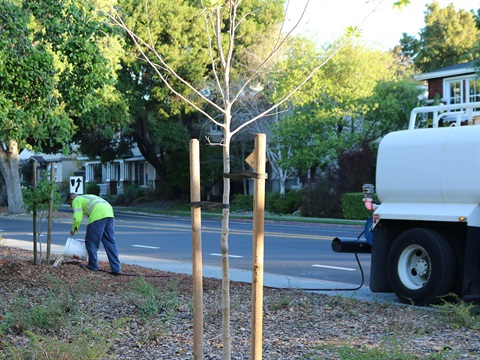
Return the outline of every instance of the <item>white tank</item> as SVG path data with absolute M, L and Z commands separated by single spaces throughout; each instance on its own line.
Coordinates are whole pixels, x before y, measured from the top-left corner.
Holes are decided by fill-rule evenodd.
M 480 126 L 463 126 L 459 127 L 437 128 L 409 130 L 391 133 L 384 137 L 379 146 L 376 175 L 376 192 L 382 203 L 467 204 L 480 204 Z

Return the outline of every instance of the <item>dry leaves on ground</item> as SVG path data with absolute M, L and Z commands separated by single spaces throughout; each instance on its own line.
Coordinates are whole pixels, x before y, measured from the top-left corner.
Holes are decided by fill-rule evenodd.
M 64 264 L 58 267 L 32 265 L 32 252 L 0 246 L 0 324 L 5 321 L 21 297 L 30 308 L 40 305 L 46 295 L 69 289 L 70 293 L 77 294 L 77 313 L 85 314 L 81 324 L 93 331 L 103 331 L 94 328 L 99 320 L 103 324 L 114 324 L 114 332 L 102 334 L 108 344 L 107 353 L 116 359 L 193 359 L 192 281 L 190 276 L 163 272 L 137 266 L 123 265 L 123 271 L 130 275 L 112 276 L 105 272 L 93 273 L 74 264 Z M 432 309 L 355 300 L 351 297 L 321 295 L 297 291 L 265 288 L 264 293 L 263 344 L 263 359 L 350 359 L 341 349 L 364 353 L 364 359 L 368 359 L 368 352 L 376 349 L 391 354 L 407 354 L 412 357 L 395 357 L 399 359 L 429 358 L 440 359 L 476 359 L 480 357 L 480 334 L 477 328 L 457 327 Z M 250 346 L 251 288 L 249 284 L 231 283 L 231 323 L 232 359 L 250 359 Z M 221 322 L 221 282 L 213 279 L 204 279 L 204 359 L 222 359 Z M 165 297 L 174 294 L 174 308 L 146 316 L 131 295 L 134 282 L 143 278 Z M 7 356 L 7 349 L 32 347 L 32 340 L 25 332 L 9 329 L 0 335 L 0 358 Z M 75 342 L 71 327 L 65 326 L 45 334 L 64 343 Z M 108 264 L 102 263 L 103 268 L 108 269 Z

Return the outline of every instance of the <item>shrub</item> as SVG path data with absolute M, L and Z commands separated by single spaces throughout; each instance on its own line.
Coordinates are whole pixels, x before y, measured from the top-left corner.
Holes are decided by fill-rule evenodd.
M 287 191 L 284 196 L 281 196 L 279 192 L 267 192 L 265 202 L 266 210 L 271 213 L 278 214 L 291 214 L 299 210 L 302 203 L 302 194 L 298 191 Z M 232 201 L 232 211 L 253 211 L 253 196 L 249 195 L 237 194 Z
M 86 184 L 85 193 L 87 194 L 91 194 L 99 196 L 100 192 L 100 186 L 95 182 L 89 182 L 87 183 Z
M 283 197 L 279 192 L 267 193 L 266 196 L 266 210 L 273 213 L 278 214 L 291 214 L 297 211 L 300 207 L 302 203 L 302 195 L 300 191 L 295 191 L 291 190 L 286 192 Z
M 133 281 L 131 292 L 129 293 L 129 297 L 141 314 L 147 317 L 153 317 L 159 314 L 164 314 L 165 321 L 175 315 L 175 313 L 180 303 L 177 297 L 177 292 L 178 282 L 172 281 L 163 286 L 161 293 L 157 287 L 146 281 L 144 277 L 140 277 Z
M 124 187 L 123 200 L 126 205 L 134 204 L 136 200 L 144 196 L 146 192 L 146 190 L 133 185 L 129 185 Z
M 465 302 L 459 299 L 457 295 L 453 294 L 448 294 L 452 301 L 448 301 L 442 298 L 442 304 L 432 306 L 438 310 L 438 318 L 445 322 L 448 322 L 454 328 L 467 328 L 476 330 L 480 328 L 480 318 L 475 315 L 476 304 Z
M 340 197 L 331 185 L 330 182 L 324 179 L 320 179 L 313 183 L 309 184 L 302 189 L 303 201 L 301 208 L 301 216 L 327 218 L 341 218 L 342 213 L 341 206 Z
M 232 201 L 232 210 L 235 211 L 252 211 L 253 209 L 253 196 L 249 195 L 240 194 L 236 194 Z
M 64 326 L 74 319 L 77 313 L 77 306 L 80 300 L 80 289 L 84 289 L 85 280 L 82 280 L 76 290 L 71 288 L 59 281 L 52 278 L 51 281 L 53 290 L 46 293 L 38 304 L 33 304 L 27 303 L 25 299 L 21 297 L 8 309 L 4 320 L 0 325 L 0 334 L 7 334 L 12 332 L 19 333 L 30 331 L 38 333 L 46 333 L 57 332 Z
M 363 198 L 363 193 L 346 193 L 341 196 L 342 210 L 344 219 L 365 220 L 369 218 L 373 214 L 367 210 L 362 200 Z

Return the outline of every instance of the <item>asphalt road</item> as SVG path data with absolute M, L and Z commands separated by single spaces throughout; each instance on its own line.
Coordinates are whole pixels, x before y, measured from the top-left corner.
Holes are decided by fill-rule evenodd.
M 354 255 L 334 253 L 331 249 L 331 241 L 334 237 L 347 238 L 356 238 L 361 232 L 361 227 L 318 224 L 265 222 L 265 249 L 264 272 L 273 274 L 326 281 L 354 287 L 360 284 L 362 278 L 360 269 Z M 128 214 L 116 214 L 115 228 L 120 257 L 136 257 L 160 259 L 185 263 L 191 263 L 191 221 L 189 217 L 147 216 Z M 249 271 L 252 265 L 252 222 L 232 219 L 230 223 L 229 250 L 230 268 Z M 204 266 L 221 266 L 220 243 L 221 219 L 202 219 L 202 245 Z M 33 236 L 31 220 L 21 219 L 13 217 L 2 217 L 0 221 L 0 230 L 3 238 L 32 241 Z M 70 219 L 55 219 L 52 228 L 52 244 L 64 245 L 69 234 L 71 224 Z M 365 283 L 368 284 L 370 263 L 370 254 L 359 254 L 360 262 L 365 274 Z M 45 242 L 47 232 L 45 224 L 41 229 L 41 241 Z M 79 234 L 73 238 L 83 238 L 86 226 L 84 222 Z

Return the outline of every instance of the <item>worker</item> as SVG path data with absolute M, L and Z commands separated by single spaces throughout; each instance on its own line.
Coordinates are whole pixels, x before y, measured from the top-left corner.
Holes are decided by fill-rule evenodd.
M 104 199 L 98 196 L 92 194 L 80 195 L 72 193 L 67 196 L 66 202 L 73 208 L 73 223 L 70 235 L 73 236 L 78 231 L 84 216 L 88 216 L 88 223 L 85 236 L 85 244 L 88 255 L 88 264 L 81 266 L 93 271 L 98 271 L 98 261 L 97 254 L 101 241 L 106 252 L 110 267 L 110 275 L 121 275 L 121 266 L 118 255 L 118 250 L 115 239 L 114 224 L 114 214 L 112 206 Z

